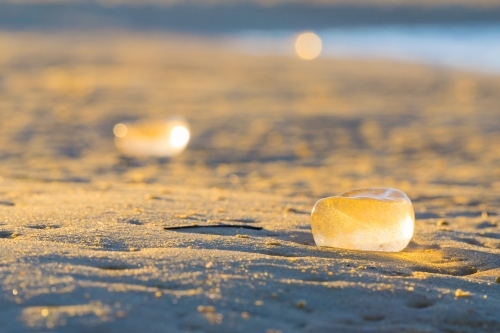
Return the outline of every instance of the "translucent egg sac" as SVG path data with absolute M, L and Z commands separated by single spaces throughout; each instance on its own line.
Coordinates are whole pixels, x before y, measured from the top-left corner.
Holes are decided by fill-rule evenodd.
M 396 189 L 384 188 L 374 188 L 349 191 L 336 196 L 322 199 L 316 203 L 311 214 L 311 224 L 313 236 L 316 244 L 320 246 L 341 248 L 353 250 L 397 252 L 403 250 L 411 240 L 413 235 L 415 216 L 411 201 L 406 194 Z
M 190 139 L 190 131 L 188 123 L 183 118 L 173 117 L 166 120 L 154 121 L 140 121 L 133 123 L 120 123 L 115 125 L 113 131 L 115 135 L 115 144 L 118 150 L 124 155 L 134 157 L 172 157 L 180 154 L 184 151 L 188 144 Z

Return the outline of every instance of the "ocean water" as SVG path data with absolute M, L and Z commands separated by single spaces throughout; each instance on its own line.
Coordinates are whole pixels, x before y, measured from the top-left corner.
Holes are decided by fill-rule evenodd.
M 362 27 L 346 27 L 313 31 L 321 38 L 323 46 L 320 57 L 377 58 L 423 63 L 431 65 L 455 68 L 490 73 L 500 73 L 500 24 L 481 25 L 477 24 L 462 25 L 415 25 L 409 26 L 397 25 Z M 275 32 L 247 31 L 228 36 L 226 41 L 232 46 L 243 52 L 258 54 L 277 54 L 295 56 L 294 43 L 296 37 L 301 31 L 281 31 Z
M 322 57 L 384 58 L 492 73 L 500 73 L 500 7 L 460 6 L 394 6 L 318 5 L 285 3 L 272 6 L 262 6 L 252 2 L 223 3 L 206 6 L 185 2 L 170 6 L 161 6 L 144 4 L 126 5 L 129 1 L 38 1 L 21 2 L 0 0 L 0 31 L 88 32 L 98 34 L 106 30 L 130 31 L 144 33 L 171 33 L 183 35 L 194 35 L 217 43 L 221 41 L 248 53 L 297 55 L 294 49 L 295 38 L 302 29 L 316 27 L 313 31 L 321 37 L 323 44 Z

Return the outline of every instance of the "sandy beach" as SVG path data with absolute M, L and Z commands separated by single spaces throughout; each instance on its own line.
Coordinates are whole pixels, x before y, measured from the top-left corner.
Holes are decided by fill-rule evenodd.
M 163 33 L 146 34 L 117 31 L 98 34 L 11 32 L 0 32 L 0 285 L 0 332 L 28 332 L 500 332 L 500 284 L 495 282 L 500 273 L 500 116 L 500 77 L 407 63 L 320 58 L 313 61 L 277 56 L 252 56 L 221 47 L 211 39 Z M 310 229 L 310 212 L 316 201 L 354 188 L 389 187 L 403 190 L 412 200 L 416 215 L 415 234 L 410 246 L 398 253 L 352 251 L 316 247 Z M 114 146 L 113 127 L 116 123 L 141 119 L 164 119 L 173 115 L 184 116 L 191 124 L 192 140 L 183 155 L 169 159 L 132 159 L 121 157 Z M 210 227 L 219 223 L 256 227 L 252 229 Z M 192 224 L 203 228 L 169 230 L 164 228 Z

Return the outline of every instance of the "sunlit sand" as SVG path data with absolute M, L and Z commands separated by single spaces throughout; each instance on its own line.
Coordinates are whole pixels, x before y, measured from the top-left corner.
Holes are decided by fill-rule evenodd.
M 500 77 L 380 60 L 361 61 L 321 58 L 307 62 L 293 54 L 285 56 L 252 56 L 223 49 L 203 37 L 198 40 L 162 34 L 117 33 L 95 36 L 48 33 L 1 32 L 0 39 L 0 229 L 1 332 L 307 332 L 500 332 L 500 234 L 500 149 L 499 117 Z M 415 214 L 413 240 L 399 252 L 364 251 L 317 246 L 311 228 L 311 211 L 317 201 L 351 189 L 397 188 L 410 197 Z M 150 150 L 158 142 L 177 150 L 188 144 L 181 154 L 170 158 L 136 157 L 135 152 L 162 153 L 164 147 Z M 165 120 L 176 115 L 189 120 L 189 127 L 173 127 L 164 136 Z M 398 236 L 408 241 L 413 223 L 397 218 Z M 130 145 L 122 150 L 115 147 L 115 139 Z M 410 216 L 407 204 L 402 216 Z

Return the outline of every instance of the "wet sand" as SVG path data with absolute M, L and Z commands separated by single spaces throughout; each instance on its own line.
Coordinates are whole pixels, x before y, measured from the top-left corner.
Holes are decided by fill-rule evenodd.
M 0 282 L 0 321 L 3 332 L 281 332 L 499 332 L 500 285 L 494 282 L 500 274 L 500 156 L 499 77 L 402 63 L 324 59 L 309 62 L 291 57 L 262 57 L 245 55 L 222 49 L 211 41 L 166 34 L 148 35 L 121 32 L 77 35 L 2 32 L 0 36 L 0 204 Z M 351 189 L 381 186 L 399 188 L 412 199 L 417 217 L 413 242 L 401 253 L 360 252 L 316 247 L 310 231 L 309 212 L 318 199 Z M 183 155 L 167 160 L 133 160 L 120 157 L 113 144 L 113 124 L 143 118 L 162 119 L 172 115 L 186 116 L 192 127 L 192 141 Z M 207 227 L 216 223 L 253 226 L 262 230 Z M 167 231 L 163 228 L 195 223 L 206 228 Z

